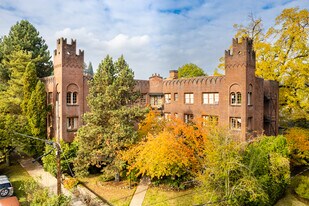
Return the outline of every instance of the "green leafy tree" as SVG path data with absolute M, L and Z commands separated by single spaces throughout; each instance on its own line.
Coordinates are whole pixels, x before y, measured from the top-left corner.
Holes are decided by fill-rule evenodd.
M 137 93 L 133 91 L 135 84 L 133 71 L 130 68 L 122 56 L 114 63 L 111 57 L 107 56 L 101 63 L 90 85 L 88 100 L 90 111 L 84 115 L 84 119 L 85 125 L 81 127 L 78 131 L 76 139 L 78 147 L 77 157 L 75 163 L 75 169 L 79 175 L 84 175 L 88 173 L 88 168 L 92 166 L 102 167 L 106 170 L 113 170 L 117 174 L 121 168 L 121 163 L 117 157 L 117 153 L 137 141 L 137 133 L 134 127 L 136 123 L 144 114 L 144 110 L 134 104 L 138 97 Z
M 295 121 L 302 119 L 308 121 L 309 117 L 309 106 L 308 102 L 309 84 L 308 80 L 309 76 L 308 68 L 309 54 L 308 36 L 309 34 L 309 11 L 306 9 L 301 10 L 297 8 L 291 8 L 285 9 L 282 12 L 276 19 L 275 25 L 271 27 L 264 35 L 263 31 L 261 19 L 256 19 L 252 18 L 249 26 L 235 25 L 237 32 L 236 37 L 250 37 L 254 39 L 254 48 L 256 52 L 257 61 L 256 66 L 256 72 L 257 76 L 267 79 L 278 81 L 280 85 L 279 92 L 280 115 L 288 122 Z
M 186 78 L 202 76 L 208 75 L 202 70 L 204 69 L 202 69 L 195 64 L 191 63 L 190 63 L 183 65 L 184 66 L 178 68 L 178 74 L 179 78 Z
M 200 205 L 209 202 L 214 202 L 218 205 L 260 205 L 267 204 L 268 200 L 268 197 L 263 188 L 259 183 L 258 180 L 251 172 L 243 161 L 243 156 L 242 151 L 244 146 L 237 141 L 237 137 L 230 133 L 224 129 L 217 127 L 212 127 L 208 133 L 206 143 L 205 141 L 204 160 L 204 169 L 197 179 L 202 183 L 198 190 L 203 192 L 197 194 L 195 199 Z
M 244 162 L 250 170 L 253 175 L 258 179 L 259 185 L 261 185 L 267 195 L 268 203 L 259 205 L 272 205 L 281 197 L 285 190 L 289 182 L 290 178 L 290 168 L 288 147 L 286 138 L 283 136 L 272 137 L 262 136 L 254 142 L 249 145 L 246 149 L 244 156 Z
M 36 70 L 38 77 L 42 77 L 49 76 L 52 71 L 52 63 L 50 60 L 51 57 L 47 45 L 36 29 L 29 21 L 25 20 L 21 20 L 21 21 L 12 26 L 7 36 L 4 36 L 0 42 L 0 58 L 1 62 L 0 71 L 0 75 L 1 81 L 8 81 L 10 78 L 10 74 L 11 72 L 8 66 L 2 64 L 3 61 L 8 61 L 9 57 L 15 52 L 19 51 L 32 52 L 32 59 L 40 58 L 38 59 L 40 60 L 35 62 Z
M 29 62 L 23 75 L 22 81 L 23 85 L 23 99 L 21 107 L 22 107 L 23 114 L 26 114 L 27 112 L 28 103 L 31 98 L 31 95 L 35 88 L 38 81 L 38 79 L 36 75 L 35 64 Z
M 60 142 L 62 152 L 61 153 L 61 171 L 71 175 L 71 168 L 73 168 L 73 162 L 76 157 L 77 150 L 77 146 L 76 142 L 73 141 L 72 143 L 65 143 L 62 139 Z M 45 148 L 45 154 L 49 154 L 41 158 L 43 159 L 42 160 L 44 169 L 55 176 L 56 176 L 57 172 L 57 162 L 56 158 L 55 149 L 52 145 L 46 145 Z
M 34 136 L 39 138 L 46 139 L 46 118 L 47 114 L 46 97 L 45 87 L 43 83 L 40 81 L 38 81 L 32 94 L 27 106 L 27 111 L 26 115 L 28 120 L 29 128 L 29 132 Z M 29 145 L 29 149 L 28 149 L 31 154 L 40 153 L 42 153 L 44 149 L 44 143 L 40 141 L 34 140 L 31 139 Z

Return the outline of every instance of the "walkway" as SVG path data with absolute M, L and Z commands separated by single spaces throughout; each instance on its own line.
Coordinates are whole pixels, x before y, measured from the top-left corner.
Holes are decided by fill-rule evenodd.
M 25 157 L 18 160 L 21 165 L 29 174 L 31 176 L 44 187 L 48 188 L 52 193 L 57 194 L 57 182 L 56 178 L 49 173 L 44 171 L 43 167 L 37 162 L 32 163 L 34 159 L 29 157 Z M 63 194 L 72 198 L 72 205 L 77 206 L 84 206 L 85 204 L 76 197 L 69 191 L 63 187 L 63 184 L 61 189 Z
M 144 178 L 140 181 L 139 185 L 138 185 L 136 190 L 131 201 L 130 206 L 142 206 L 143 201 L 150 183 L 150 180 L 148 178 Z

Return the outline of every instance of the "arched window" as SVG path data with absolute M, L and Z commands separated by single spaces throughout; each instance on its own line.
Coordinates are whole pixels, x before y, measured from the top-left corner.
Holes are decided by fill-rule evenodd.
M 230 96 L 231 98 L 231 105 L 240 105 L 241 103 L 241 93 L 240 92 L 234 93 L 236 92 L 231 92 Z
M 236 104 L 240 105 L 241 103 L 241 93 L 239 92 L 237 92 L 236 97 L 237 95 L 237 100 Z
M 67 95 L 66 100 L 68 105 L 76 105 L 77 103 L 77 92 L 67 92 Z
M 232 105 L 236 104 L 236 96 L 234 92 L 232 92 L 230 96 L 231 96 L 231 103 Z

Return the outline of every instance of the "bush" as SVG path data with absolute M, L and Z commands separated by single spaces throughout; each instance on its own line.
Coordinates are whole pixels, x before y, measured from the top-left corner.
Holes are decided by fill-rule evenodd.
M 63 184 L 66 189 L 71 190 L 75 188 L 78 184 L 79 183 L 78 179 L 69 177 L 70 178 L 65 178 L 67 179 L 63 180 Z
M 299 182 L 298 186 L 295 188 L 295 192 L 301 197 L 307 199 L 309 199 L 309 177 L 303 176 L 302 176 L 298 179 L 300 179 Z

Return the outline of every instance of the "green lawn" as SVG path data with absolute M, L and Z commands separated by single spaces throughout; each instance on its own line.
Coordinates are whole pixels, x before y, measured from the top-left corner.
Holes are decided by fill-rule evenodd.
M 146 194 L 143 204 L 143 206 L 153 205 L 160 206 L 186 206 L 193 205 L 194 203 L 194 199 L 193 197 L 195 193 L 195 190 L 193 189 L 182 191 L 165 190 L 157 187 L 149 187 Z
M 33 179 L 29 176 L 29 175 L 20 165 L 17 161 L 18 160 L 13 160 L 11 166 L 7 166 L 4 164 L 0 164 L 0 174 L 3 175 L 7 175 L 9 178 L 14 188 L 14 195 L 17 196 L 22 205 L 28 205 L 28 203 L 26 201 L 26 195 L 24 191 L 21 187 L 21 186 L 25 180 Z

